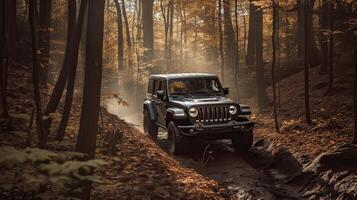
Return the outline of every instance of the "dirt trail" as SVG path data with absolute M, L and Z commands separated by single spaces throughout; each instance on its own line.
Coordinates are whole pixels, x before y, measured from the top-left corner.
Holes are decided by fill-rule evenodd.
M 223 140 L 218 142 L 203 144 L 197 147 L 193 147 L 191 154 L 182 156 L 175 156 L 174 158 L 181 163 L 181 165 L 195 170 L 202 175 L 218 182 L 220 186 L 227 189 L 228 193 L 227 199 L 262 199 L 266 200 L 277 199 L 296 199 L 287 195 L 277 195 L 273 181 L 260 170 L 254 167 L 246 161 L 247 159 L 243 156 L 236 153 L 227 140 Z M 134 112 L 135 108 L 128 107 L 124 109 L 118 107 L 113 100 L 108 100 L 106 106 L 106 107 L 110 113 L 114 114 L 141 129 L 142 127 L 140 119 L 141 112 Z M 159 139 L 157 143 L 162 149 L 167 150 L 168 143 L 167 140 L 167 133 L 162 130 L 159 133 Z M 255 154 L 248 153 L 251 157 L 247 160 L 254 160 Z M 284 190 L 283 189 L 280 184 L 280 190 Z M 207 154 L 204 155 L 205 149 Z M 205 148 L 209 145 L 208 149 Z

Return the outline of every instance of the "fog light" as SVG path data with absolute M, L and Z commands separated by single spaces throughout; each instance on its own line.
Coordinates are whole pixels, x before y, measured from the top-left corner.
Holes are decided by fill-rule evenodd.
M 191 128 L 189 131 L 190 133 L 194 133 L 194 129 Z

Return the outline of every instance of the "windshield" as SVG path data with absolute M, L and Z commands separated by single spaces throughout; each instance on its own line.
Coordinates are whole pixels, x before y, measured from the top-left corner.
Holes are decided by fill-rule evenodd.
M 170 96 L 177 95 L 184 95 L 198 93 L 203 93 L 201 94 L 210 93 L 221 94 L 222 92 L 222 88 L 218 79 L 216 78 L 195 78 L 193 79 L 183 79 L 171 80 L 170 79 L 168 89 L 169 87 L 169 94 Z

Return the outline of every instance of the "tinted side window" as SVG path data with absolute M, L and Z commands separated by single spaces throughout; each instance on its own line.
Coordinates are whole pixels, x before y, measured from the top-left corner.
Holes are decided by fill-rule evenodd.
M 155 80 L 155 84 L 154 88 L 153 95 L 156 95 L 157 91 L 161 90 L 160 89 L 160 85 L 162 84 L 162 81 L 160 80 Z
M 153 88 L 154 80 L 150 79 L 148 85 L 147 93 L 148 93 L 152 94 L 153 90 Z
M 151 90 L 151 94 L 155 95 L 156 93 L 156 88 L 158 84 L 158 80 L 152 80 L 153 82 Z

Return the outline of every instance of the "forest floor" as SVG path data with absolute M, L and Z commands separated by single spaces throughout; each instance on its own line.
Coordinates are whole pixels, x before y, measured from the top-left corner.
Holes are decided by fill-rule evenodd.
M 326 96 L 327 80 L 319 78 L 318 68 L 312 68 L 311 73 L 312 86 L 311 95 L 311 103 L 313 124 L 308 126 L 303 122 L 303 76 L 301 72 L 283 80 L 280 89 L 281 96 L 279 109 L 282 133 L 278 134 L 274 129 L 271 110 L 268 106 L 258 114 L 253 115 L 252 120 L 256 121 L 255 144 L 250 153 L 243 155 L 236 154 L 227 140 L 211 144 L 212 159 L 208 160 L 202 159 L 202 148 L 191 155 L 172 157 L 166 152 L 166 146 L 165 133 L 161 133 L 162 137 L 156 144 L 143 134 L 134 124 L 142 124 L 138 121 L 131 121 L 131 124 L 109 113 L 106 109 L 102 108 L 103 117 L 100 121 L 101 133 L 98 137 L 97 157 L 106 161 L 110 164 L 96 173 L 108 181 L 104 184 L 95 185 L 93 191 L 93 199 L 290 199 L 317 198 L 334 199 L 342 195 L 342 199 L 352 199 L 356 196 L 357 178 L 352 168 L 347 164 L 348 173 L 336 175 L 335 171 L 330 173 L 328 169 L 318 175 L 319 179 L 336 180 L 330 184 L 340 186 L 333 192 L 323 188 L 316 182 L 306 183 L 306 169 L 319 172 L 314 164 L 319 163 L 319 155 L 334 148 L 338 148 L 344 143 L 348 143 L 352 136 L 352 89 L 352 72 L 345 68 L 337 71 L 335 82 L 335 90 Z M 11 118 L 7 129 L 0 134 L 0 146 L 11 145 L 21 148 L 25 146 L 28 135 L 36 142 L 36 135 L 29 129 L 30 119 L 33 103 L 31 77 L 31 72 L 27 60 L 22 63 L 16 63 L 9 71 L 8 99 Z M 81 99 L 79 93 L 76 93 L 72 113 L 66 135 L 67 140 L 73 146 L 78 130 Z M 116 150 L 108 154 L 108 137 L 114 133 L 120 133 Z M 52 88 L 51 84 L 47 89 L 42 90 L 43 103 L 47 101 Z M 59 119 L 55 119 L 53 127 L 57 125 Z M 254 101 L 248 101 L 248 103 L 254 106 Z M 269 95 L 272 89 L 267 89 Z M 56 132 L 54 128 L 50 132 Z

